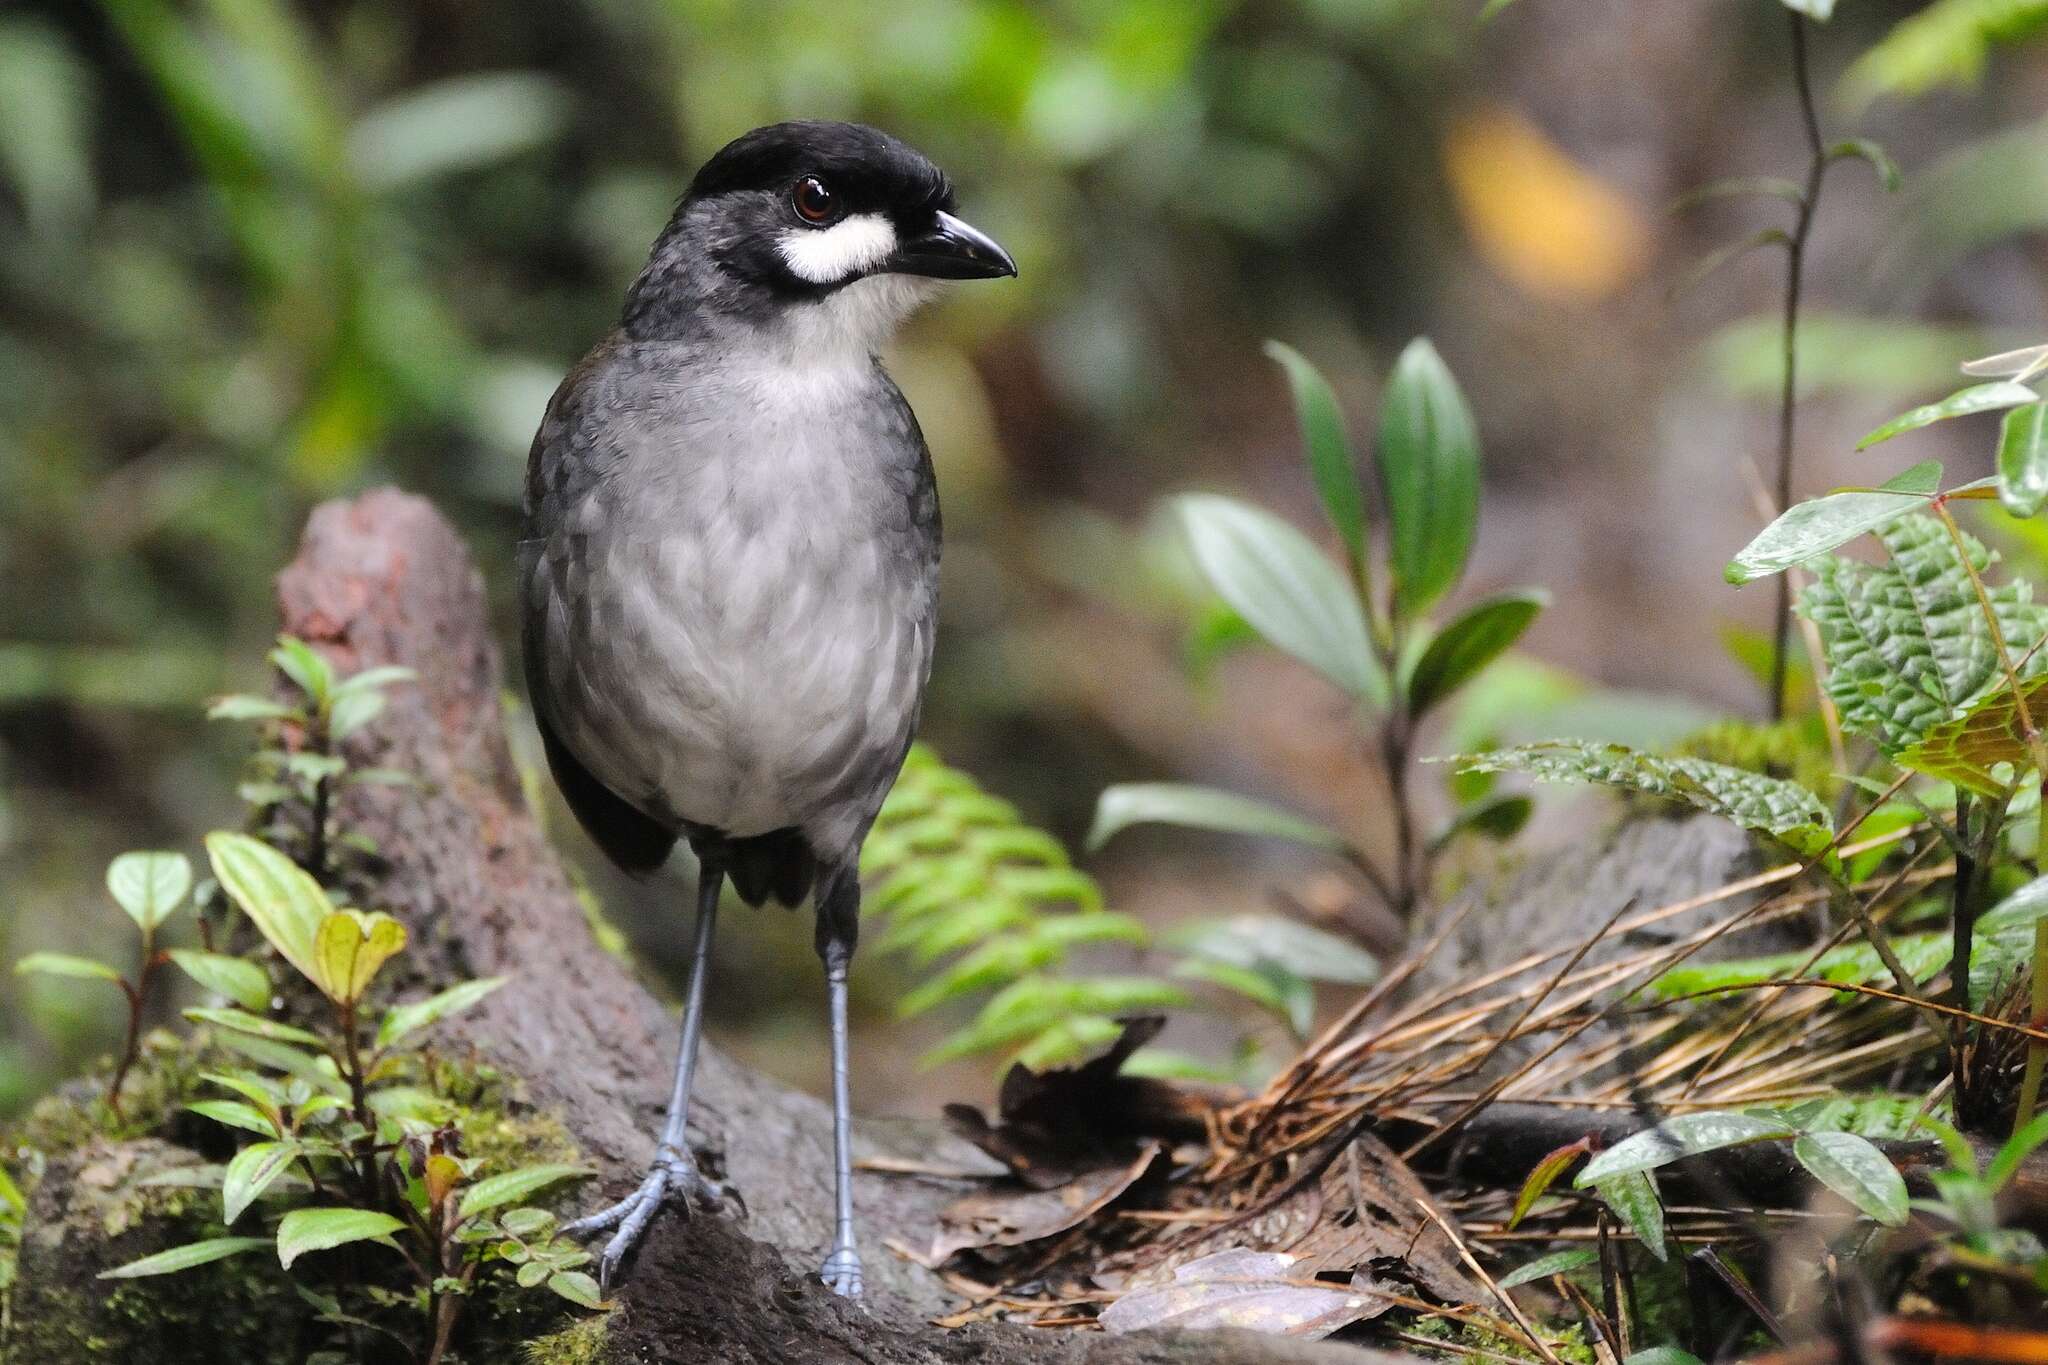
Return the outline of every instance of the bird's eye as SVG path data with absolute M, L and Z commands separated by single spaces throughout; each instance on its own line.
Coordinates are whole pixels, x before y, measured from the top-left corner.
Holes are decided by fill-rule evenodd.
M 805 221 L 812 224 L 824 224 L 837 217 L 840 211 L 839 197 L 821 180 L 814 176 L 807 176 L 797 181 L 792 190 L 792 204 L 797 214 Z

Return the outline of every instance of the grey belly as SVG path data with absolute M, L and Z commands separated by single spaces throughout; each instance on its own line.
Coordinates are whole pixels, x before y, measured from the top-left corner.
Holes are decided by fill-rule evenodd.
M 732 537 L 721 543 L 711 535 L 611 535 L 586 538 L 576 560 L 550 553 L 529 588 L 544 596 L 550 721 L 573 752 L 609 788 L 660 820 L 704 825 L 739 837 L 799 826 L 825 849 L 856 840 L 882 799 L 915 724 L 930 656 L 929 592 L 912 590 L 874 544 L 791 545 L 778 536 Z

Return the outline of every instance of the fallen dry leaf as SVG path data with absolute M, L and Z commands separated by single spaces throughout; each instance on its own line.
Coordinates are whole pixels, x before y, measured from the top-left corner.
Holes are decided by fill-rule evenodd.
M 1238 1328 L 1263 1333 L 1316 1339 L 1386 1310 L 1386 1300 L 1350 1286 L 1317 1281 L 1301 1274 L 1296 1256 L 1232 1248 L 1181 1266 L 1169 1284 L 1139 1289 L 1121 1297 L 1102 1311 L 1098 1320 L 1104 1329 L 1117 1334 L 1163 1327 L 1194 1329 Z
M 1145 1144 L 1132 1164 L 1088 1172 L 1057 1188 L 976 1193 L 953 1203 L 940 1214 L 940 1229 L 928 1254 L 934 1265 L 967 1248 L 1016 1246 L 1050 1237 L 1075 1226 L 1123 1194 L 1148 1171 L 1162 1150 L 1157 1142 Z

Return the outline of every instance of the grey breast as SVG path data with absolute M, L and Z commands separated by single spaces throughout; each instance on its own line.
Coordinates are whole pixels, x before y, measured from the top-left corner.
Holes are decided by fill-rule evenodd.
M 874 817 L 915 727 L 934 642 L 939 536 L 936 494 L 926 447 L 909 408 L 877 363 L 797 369 L 769 356 L 692 354 L 682 343 L 630 343 L 614 337 L 564 383 L 538 436 L 530 480 L 524 604 L 545 684 L 535 698 L 564 744 L 608 788 L 660 821 L 701 824 L 739 837 L 796 825 L 825 853 L 849 850 Z

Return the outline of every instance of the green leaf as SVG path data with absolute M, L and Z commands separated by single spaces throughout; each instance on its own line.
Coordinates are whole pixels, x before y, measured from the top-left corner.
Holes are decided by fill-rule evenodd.
M 1724 568 L 1725 581 L 1737 586 L 1778 573 L 1819 556 L 1906 515 L 1924 509 L 1939 491 L 1943 469 L 1938 461 L 1926 461 L 1907 470 L 1876 489 L 1849 489 L 1793 505 L 1760 533 Z
M 181 905 L 191 890 L 192 872 L 190 862 L 183 854 L 172 852 L 133 852 L 120 855 L 110 862 L 106 876 L 107 890 L 143 932 L 151 932 Z
M 366 725 L 382 712 L 386 704 L 385 696 L 376 691 L 362 691 L 337 695 L 332 702 L 329 720 L 329 735 L 331 740 L 338 743 Z
M 1231 498 L 1195 494 L 1174 500 L 1196 564 L 1216 592 L 1270 643 L 1307 663 L 1348 692 L 1381 705 L 1387 698 L 1387 682 L 1371 650 L 1365 616 L 1354 590 L 1336 566 L 1291 525 L 1265 511 Z
M 1888 1226 L 1902 1226 L 1908 1219 L 1908 1192 L 1903 1179 L 1891 1161 L 1867 1139 L 1844 1131 L 1801 1134 L 1794 1142 L 1794 1158 L 1823 1185 L 1878 1222 Z
M 271 982 L 261 967 L 242 958 L 190 949 L 171 949 L 167 955 L 184 973 L 205 988 L 233 1000 L 245 1009 L 257 1012 L 267 1007 L 272 993 Z
M 1865 161 L 1875 173 L 1882 189 L 1888 193 L 1895 193 L 1902 185 L 1902 176 L 1897 165 L 1881 145 L 1872 140 L 1858 138 L 1843 141 L 1830 148 L 1827 154 L 1829 160 L 1854 159 Z
M 1418 338 L 1405 349 L 1392 371 L 1383 396 L 1377 457 L 1390 527 L 1390 555 L 1396 605 L 1410 618 L 1417 618 L 1460 579 L 1470 551 L 1478 517 L 1479 449 L 1476 422 L 1454 378 L 1428 339 Z
M 1669 1261 L 1669 1251 L 1665 1234 L 1665 1214 L 1654 1176 L 1647 1169 L 1613 1175 L 1594 1187 L 1596 1193 L 1659 1261 Z
M 37 952 L 25 956 L 16 963 L 15 970 L 17 974 L 41 974 L 67 977 L 103 979 L 118 982 L 122 980 L 120 973 L 110 966 L 91 959 L 71 955 L 47 952 Z
M 1943 420 L 2039 402 L 2041 397 L 2033 390 L 2008 379 L 1968 387 L 1937 402 L 1917 407 L 1874 430 L 1859 441 L 1856 448 L 1860 450 Z
M 1709 1111 L 1675 1116 L 1621 1141 L 1593 1157 L 1575 1179 L 1577 1188 L 1587 1188 L 1621 1175 L 1650 1170 L 1678 1160 L 1735 1145 L 1794 1136 L 1783 1123 L 1748 1114 L 1724 1111 Z
M 2048 500 L 2048 402 L 2037 402 L 2013 408 L 2006 413 L 2002 421 L 1998 453 L 1998 473 L 2000 498 L 2007 511 L 2018 517 L 2032 517 Z
M 1554 741 L 1460 756 L 1452 760 L 1464 771 L 1526 773 L 1544 781 L 1604 785 L 1664 797 L 1723 817 L 1749 830 L 1770 836 L 1805 858 L 1822 854 L 1833 840 L 1831 816 L 1819 798 L 1798 783 L 1692 757 L 1664 757 L 1618 745 L 1577 741 Z
M 182 1012 L 186 1018 L 253 1035 L 273 1042 L 292 1043 L 318 1047 L 324 1044 L 319 1036 L 304 1029 L 235 1009 L 191 1008 Z
M 406 666 L 384 665 L 369 668 L 351 675 L 334 686 L 331 692 L 336 699 L 362 692 L 381 691 L 393 685 L 415 681 L 417 677 L 416 671 Z
M 300 639 L 289 636 L 280 636 L 277 645 L 269 655 L 270 661 L 306 695 L 316 708 L 324 708 L 329 701 L 334 684 L 333 668 L 324 656 Z
M 468 1009 L 504 984 L 510 978 L 499 976 L 460 983 L 422 1001 L 392 1006 L 379 1025 L 376 1042 L 379 1047 L 387 1047 L 419 1029 L 426 1027 L 449 1015 Z
M 1588 1248 L 1574 1248 L 1543 1256 L 1520 1267 L 1500 1278 L 1497 1283 L 1504 1291 L 1597 1263 L 1599 1254 Z
M 1511 840 L 1526 826 L 1534 811 L 1534 804 L 1530 796 L 1515 794 L 1477 801 L 1464 807 L 1432 841 L 1433 850 L 1445 847 L 1454 839 L 1470 833 L 1499 843 Z
M 2048 917 L 2048 876 L 2034 878 L 2008 895 L 1994 907 L 1980 916 L 1976 923 L 1976 933 L 1989 934 L 2031 923 Z
M 605 1308 L 606 1304 L 597 1281 L 587 1273 L 579 1271 L 556 1272 L 547 1278 L 546 1286 L 549 1290 L 576 1305 L 593 1310 Z
M 336 1096 L 347 1096 L 348 1088 L 335 1069 L 332 1059 L 250 1034 L 231 1032 L 218 1038 L 221 1045 L 253 1061 L 304 1081 L 309 1085 L 325 1093 Z
M 187 1244 L 148 1256 L 99 1274 L 99 1279 L 124 1279 L 174 1273 L 271 1245 L 270 1238 L 225 1236 Z
M 246 694 L 232 694 L 217 698 L 209 704 L 206 714 L 208 720 L 242 721 L 305 720 L 304 712 L 300 709 L 262 697 Z
M 1549 594 L 1538 589 L 1525 589 L 1485 599 L 1452 621 L 1430 642 L 1415 667 L 1407 686 L 1411 711 L 1418 717 L 1451 695 L 1515 643 L 1542 610 L 1550 604 Z
M 1140 824 L 1164 824 L 1243 835 L 1278 838 L 1342 855 L 1349 846 L 1339 834 L 1275 805 L 1216 788 L 1182 783 L 1113 784 L 1102 792 L 1085 845 L 1091 852 L 1099 849 L 1117 834 Z
M 353 910 L 338 910 L 329 912 L 317 927 L 315 939 L 316 984 L 336 1004 L 348 1005 L 359 1001 L 382 966 L 405 946 L 407 935 L 403 925 L 382 911 L 368 914 Z
M 276 1245 L 281 1266 L 288 1268 L 303 1254 L 362 1241 L 374 1241 L 394 1246 L 390 1234 L 402 1230 L 405 1224 L 390 1215 L 362 1209 L 329 1207 L 291 1210 L 285 1214 L 278 1227 Z
M 468 1218 L 507 1204 L 517 1203 L 546 1187 L 564 1180 L 582 1178 L 595 1174 L 591 1168 L 574 1164 L 554 1163 L 529 1166 L 480 1180 L 465 1189 L 459 1208 L 460 1217 Z
M 247 1208 L 287 1172 L 302 1150 L 299 1143 L 288 1141 L 272 1141 L 252 1144 L 238 1152 L 227 1166 L 222 1185 L 223 1224 L 231 1226 Z
M 2048 675 L 2024 680 L 2018 694 L 2008 688 L 1999 689 L 1967 709 L 1964 714 L 1929 727 L 1922 739 L 1893 756 L 1899 766 L 1946 781 L 1978 794 L 2003 800 L 2017 775 L 2032 766 L 2032 751 L 2026 739 L 2026 718 L 2048 718 Z M 2001 776 L 2001 765 L 2009 765 L 2011 772 Z
M 250 917 L 267 941 L 311 982 L 320 982 L 316 943 L 319 927 L 334 907 L 316 881 L 288 858 L 264 842 L 243 834 L 221 831 L 208 835 L 205 841 L 214 872 L 223 890 Z
M 1284 1021 L 1296 1039 L 1305 1037 L 1313 1022 L 1314 996 L 1312 986 L 1300 976 L 1268 960 L 1249 966 L 1231 962 L 1190 956 L 1174 966 L 1173 977 L 1206 982 L 1241 995 Z
M 430 178 L 485 166 L 552 141 L 566 123 L 572 107 L 568 93 L 556 79 L 532 70 L 457 74 L 415 85 L 364 111 L 348 131 L 348 163 L 364 188 L 385 192 L 414 185 Z
M 1532 1170 L 1517 1195 L 1507 1227 L 1510 1231 L 1516 1227 L 1570 1165 L 1589 1152 L 1590 1142 L 1582 1138 L 1549 1152 Z
M 1363 563 L 1367 553 L 1366 511 L 1357 463 L 1336 398 L 1324 377 L 1296 350 L 1274 339 L 1265 344 L 1265 353 L 1285 369 L 1305 443 L 1308 465 L 1327 515 L 1354 563 Z
M 1361 985 L 1378 979 L 1381 969 L 1377 957 L 1352 942 L 1303 922 L 1278 915 L 1242 914 L 1176 926 L 1165 938 L 1170 945 L 1189 955 L 1254 968 L 1266 963 L 1279 966 L 1306 980 Z
M 2002 1191 L 2028 1157 L 2048 1139 L 2048 1112 L 2038 1113 L 2001 1146 L 1984 1172 L 1984 1184 L 1994 1194 Z
M 1816 581 L 1801 595 L 1799 610 L 1819 628 L 1829 666 L 1826 685 L 1847 729 L 1873 739 L 1888 754 L 1896 754 L 1923 739 L 1934 725 L 1960 717 L 2004 679 L 1998 653 L 1961 556 L 1942 522 L 1915 514 L 1878 531 L 1891 560 L 1880 566 L 1833 556 L 1815 562 Z M 2028 585 L 2019 582 L 1987 587 L 2005 641 L 2016 658 L 2025 656 L 2048 630 L 2048 614 L 2032 603 Z M 1964 534 L 1971 567 L 1981 576 L 1994 560 L 1982 544 Z M 2048 669 L 2048 653 L 2037 654 L 2021 671 L 2029 677 Z
M 270 1118 L 251 1105 L 239 1101 L 219 1100 L 199 1100 L 185 1106 L 192 1112 L 226 1125 L 239 1128 L 273 1138 L 280 1136 L 277 1128 Z

